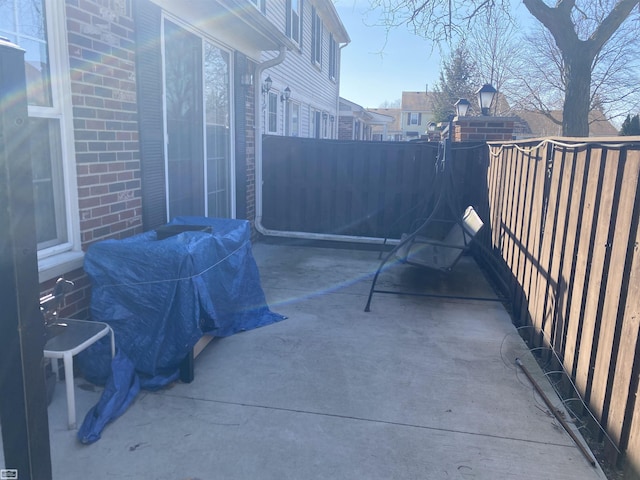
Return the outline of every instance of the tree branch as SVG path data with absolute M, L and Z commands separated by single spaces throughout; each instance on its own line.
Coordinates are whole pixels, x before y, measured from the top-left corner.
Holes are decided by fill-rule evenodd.
M 617 4 L 607 16 L 600 24 L 588 40 L 589 48 L 594 56 L 602 47 L 611 37 L 630 14 L 633 8 L 639 4 L 640 0 L 619 0 Z

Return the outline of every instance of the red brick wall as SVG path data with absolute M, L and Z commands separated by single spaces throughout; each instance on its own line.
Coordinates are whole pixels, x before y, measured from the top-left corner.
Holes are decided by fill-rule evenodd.
M 121 238 L 142 232 L 140 185 L 140 171 L 136 96 L 133 22 L 130 3 L 126 1 L 98 0 L 68 0 L 66 7 L 71 77 L 81 237 L 83 247 L 94 241 L 110 238 Z
M 515 122 L 513 118 L 489 117 L 465 117 L 454 119 L 454 130 L 453 141 L 492 141 L 513 140 L 513 135 Z

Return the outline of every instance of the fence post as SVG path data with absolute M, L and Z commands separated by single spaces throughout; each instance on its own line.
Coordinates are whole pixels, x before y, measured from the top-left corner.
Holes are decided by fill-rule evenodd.
M 52 479 L 46 394 L 43 368 L 44 324 L 39 308 L 39 294 L 32 172 L 28 140 L 28 123 L 24 58 L 24 51 L 4 39 L 0 39 L 0 113 L 0 302 L 3 310 L 0 320 L 0 411 L 5 465 L 3 478 L 48 480 Z

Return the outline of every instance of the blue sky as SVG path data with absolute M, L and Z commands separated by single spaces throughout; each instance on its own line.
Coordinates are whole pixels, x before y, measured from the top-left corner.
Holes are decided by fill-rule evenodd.
M 412 33 L 404 26 L 393 28 L 388 35 L 385 28 L 373 26 L 379 21 L 376 12 L 370 12 L 370 0 L 334 0 L 335 7 L 351 39 L 351 43 L 342 49 L 340 96 L 367 108 L 376 108 L 386 101 L 392 102 L 401 98 L 402 91 L 424 91 L 426 84 L 431 91 L 438 81 L 441 63 L 438 47 L 432 47 L 432 43 Z M 514 15 L 525 26 L 531 26 L 535 21 L 519 0 L 511 0 Z
M 411 33 L 404 26 L 390 30 L 388 38 L 384 27 L 367 26 L 376 23 L 377 17 L 373 14 L 367 14 L 368 1 L 348 0 L 335 0 L 335 7 L 351 39 L 351 43 L 342 49 L 340 96 L 364 107 L 376 108 L 386 101 L 392 102 L 401 98 L 402 91 L 424 91 L 426 83 L 432 89 L 438 79 L 440 68 L 440 59 L 437 48 L 432 49 L 431 43 Z

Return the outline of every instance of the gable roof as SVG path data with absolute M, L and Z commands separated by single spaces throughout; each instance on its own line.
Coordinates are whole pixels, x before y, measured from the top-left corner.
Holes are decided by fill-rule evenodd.
M 424 92 L 402 91 L 402 101 L 401 99 L 402 110 L 416 112 L 434 112 L 437 93 L 433 92 Z
M 393 116 L 377 112 L 370 109 L 366 109 L 357 104 L 342 97 L 340 97 L 340 102 L 339 107 L 341 115 L 348 115 L 347 111 L 353 116 L 362 120 L 369 124 L 378 124 L 382 125 L 391 123 L 395 120 Z
M 387 128 L 387 132 L 400 132 L 402 129 L 401 124 L 402 110 L 398 108 L 371 108 L 366 110 L 370 112 L 379 115 L 384 115 L 393 119 L 388 125 Z
M 518 117 L 521 121 L 516 127 L 516 135 L 521 138 L 533 137 L 562 136 L 562 125 L 555 122 L 540 112 L 523 110 L 513 110 L 512 115 Z M 604 136 L 618 136 L 618 130 L 608 121 L 603 113 L 599 111 L 591 111 L 589 115 L 589 137 Z M 550 111 L 552 116 L 562 123 L 562 110 Z

